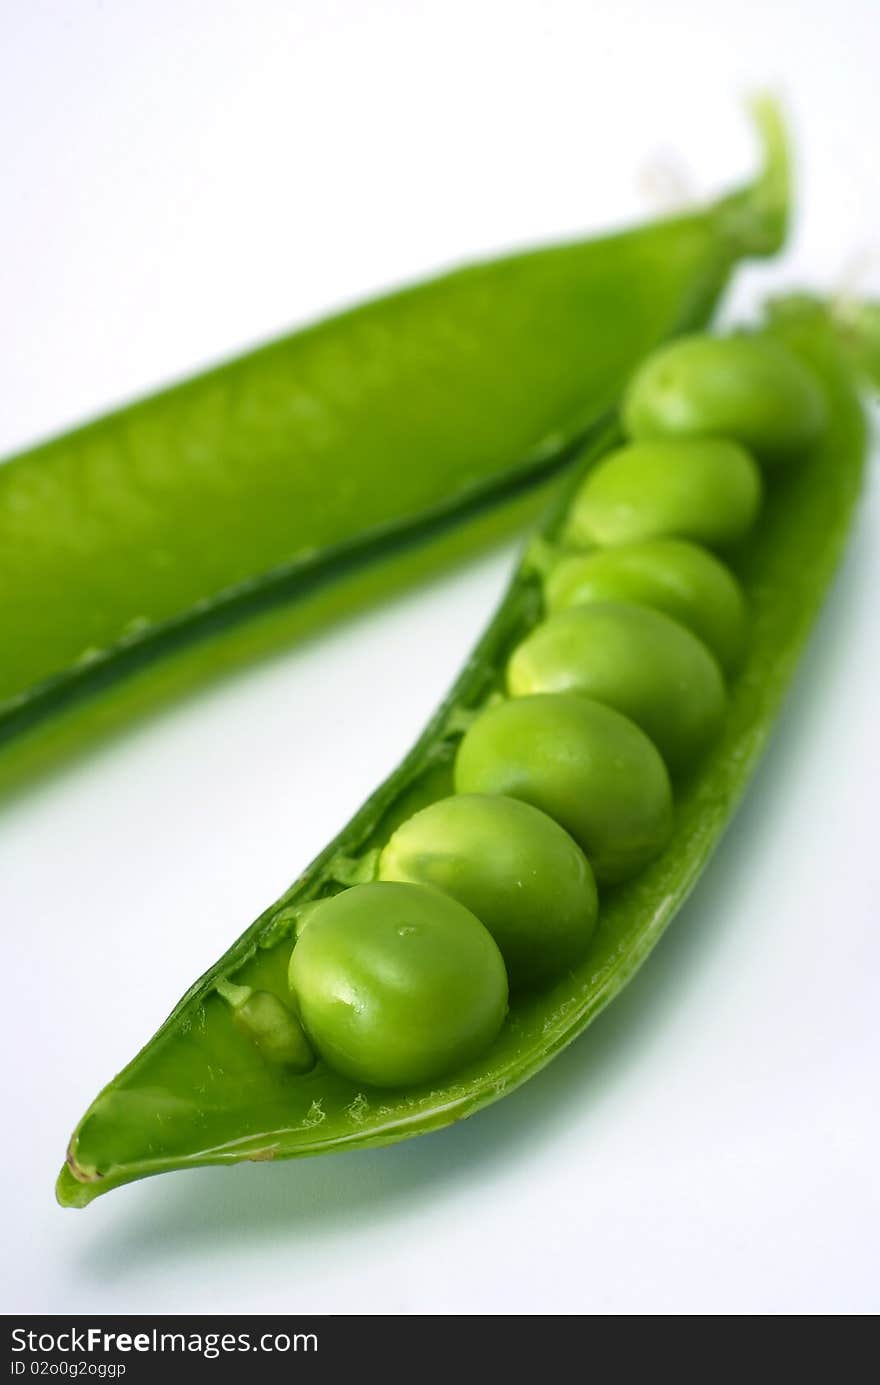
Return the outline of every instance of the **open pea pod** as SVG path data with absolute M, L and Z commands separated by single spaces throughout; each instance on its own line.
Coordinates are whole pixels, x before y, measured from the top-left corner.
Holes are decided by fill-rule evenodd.
M 787 158 L 778 114 L 767 104 L 758 113 L 766 157 L 762 174 L 746 188 L 698 211 L 614 235 L 523 253 L 466 268 L 343 313 L 6 461 L 0 471 L 0 743 L 163 654 L 182 651 L 242 621 L 289 605 L 369 559 L 386 558 L 516 495 L 565 464 L 594 422 L 616 402 L 626 378 L 643 353 L 673 333 L 705 323 L 738 259 L 777 250 L 784 236 L 788 196 Z M 326 604 L 318 618 L 339 614 L 338 602 Z M 274 634 L 287 639 L 291 628 L 281 621 Z M 230 662 L 219 648 L 216 666 Z
M 449 1080 L 401 1091 L 362 1087 L 321 1064 L 303 1075 L 270 1063 L 237 1027 L 227 1000 L 237 986 L 286 997 L 289 959 L 303 905 L 369 875 L 376 850 L 412 812 L 451 792 L 453 756 L 472 714 L 502 687 L 507 657 L 542 617 L 541 580 L 528 550 L 503 602 L 456 684 L 410 754 L 303 875 L 189 991 L 151 1042 L 96 1099 L 73 1136 L 56 1191 L 62 1204 L 79 1207 L 120 1184 L 161 1172 L 200 1165 L 304 1156 L 338 1149 L 385 1144 L 446 1126 L 497 1100 L 537 1072 L 581 1032 L 626 983 L 657 942 L 711 856 L 767 742 L 789 680 L 843 546 L 860 485 L 866 449 L 864 417 L 848 367 L 825 318 L 790 314 L 771 328 L 814 371 L 828 402 L 828 422 L 823 441 L 797 468 L 773 481 L 757 528 L 738 554 L 736 567 L 750 606 L 752 625 L 748 654 L 729 687 L 729 705 L 721 737 L 677 791 L 674 834 L 666 850 L 635 878 L 604 893 L 595 940 L 584 962 L 539 993 L 513 995 L 507 1020 L 491 1048 Z M 619 439 L 614 423 L 596 430 L 576 471 L 542 527 L 541 540 L 554 545 L 562 531 L 573 487 Z
M 880 301 L 847 296 L 830 299 L 804 293 L 796 293 L 771 300 L 768 306 L 770 316 L 784 322 L 789 316 L 799 320 L 811 315 L 825 320 L 835 332 L 844 350 L 867 386 L 875 392 L 880 392 Z

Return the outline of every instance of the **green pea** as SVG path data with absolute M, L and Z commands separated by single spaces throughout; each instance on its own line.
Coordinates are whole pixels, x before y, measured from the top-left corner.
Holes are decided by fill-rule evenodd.
M 770 466 L 802 456 L 816 441 L 825 427 L 827 411 L 821 388 L 805 366 L 781 344 L 767 337 L 741 335 L 724 338 L 692 337 L 680 340 L 650 356 L 634 376 L 625 398 L 622 421 L 629 436 L 636 439 L 679 439 L 718 434 L 737 440 Z
M 540 984 L 575 964 L 587 951 L 597 916 L 597 896 L 592 868 L 573 838 L 548 815 L 527 803 L 499 795 L 463 794 L 437 801 L 404 822 L 393 835 L 379 859 L 379 877 L 385 880 L 405 880 L 437 887 L 470 909 L 492 933 L 503 955 L 512 987 L 522 988 Z
M 460 745 L 455 764 L 455 786 L 459 793 L 500 793 L 531 803 L 559 822 L 583 848 L 599 880 L 619 881 L 635 873 L 664 848 L 672 832 L 672 798 L 668 775 L 661 756 L 647 736 L 628 717 L 579 694 L 558 693 L 525 697 L 488 707 L 469 728 Z
M 703 641 L 726 671 L 739 666 L 747 635 L 747 610 L 741 587 L 727 566 L 701 547 L 678 539 L 655 539 L 562 558 L 545 578 L 545 601 L 550 613 L 599 601 L 627 601 L 653 608 L 679 621 Z
M 274 993 L 222 981 L 217 986 L 217 990 L 231 1006 L 235 1023 L 242 1032 L 254 1042 L 268 1061 L 287 1067 L 296 1072 L 306 1072 L 314 1066 L 315 1058 L 299 1020 Z
M 501 954 L 489 932 L 467 908 L 439 891 L 416 884 L 376 882 L 355 886 L 325 900 L 313 912 L 290 957 L 289 982 L 311 1042 L 329 1066 L 359 1083 L 389 1087 L 415 1085 L 436 1079 L 465 1065 L 491 1044 L 501 1028 L 507 1009 L 507 978 Z
M 736 443 L 719 439 L 704 439 L 699 441 L 634 443 L 612 452 L 588 474 L 571 504 L 565 538 L 574 547 L 608 546 L 657 537 L 678 537 L 721 548 L 737 543 L 748 533 L 758 514 L 762 492 L 760 473 L 753 459 Z
M 692 762 L 719 733 L 726 705 L 724 684 L 717 662 L 700 641 L 682 625 L 659 612 L 632 604 L 607 602 L 561 612 L 541 623 L 515 650 L 508 664 L 507 683 L 511 696 L 566 692 L 582 693 L 628 716 L 653 740 L 670 769 L 680 770 Z

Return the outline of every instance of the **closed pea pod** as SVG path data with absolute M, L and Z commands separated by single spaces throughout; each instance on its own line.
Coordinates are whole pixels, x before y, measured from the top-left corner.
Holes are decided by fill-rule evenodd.
M 512 987 L 523 988 L 538 985 L 578 960 L 587 950 L 596 921 L 597 899 L 592 869 L 584 854 L 569 834 L 545 813 L 527 803 L 501 795 L 460 794 L 429 805 L 402 824 L 393 835 L 379 858 L 379 877 L 384 880 L 405 880 L 437 887 L 469 908 L 491 932 L 503 955 Z
M 492 1042 L 504 1021 L 507 1005 L 507 978 L 501 954 L 490 934 L 469 910 L 437 890 L 411 884 L 377 882 L 348 889 L 319 903 L 292 952 L 288 978 L 307 1032 L 320 1055 L 333 1069 L 367 1085 L 396 1087 L 430 1081 L 467 1063 Z
M 580 692 L 627 715 L 649 735 L 671 769 L 687 768 L 719 732 L 726 704 L 724 685 L 718 665 L 703 644 L 688 629 L 661 613 L 632 604 L 608 602 L 559 613 L 538 626 L 512 654 L 507 671 L 508 688 L 513 696 L 539 693 Z
M 637 372 L 626 393 L 623 412 L 625 430 L 635 439 L 677 439 L 721 435 L 738 440 L 769 467 L 802 457 L 816 441 L 826 424 L 827 410 L 821 389 L 809 370 L 780 343 L 765 336 L 740 336 L 721 338 L 694 336 L 673 343 L 651 355 Z
M 455 764 L 455 786 L 459 793 L 493 793 L 509 795 L 537 806 L 567 829 L 584 850 L 599 880 L 612 882 L 628 878 L 662 850 L 672 830 L 672 799 L 668 775 L 659 753 L 647 736 L 627 717 L 578 694 L 560 693 L 523 697 L 487 708 L 462 738 Z
M 738 258 L 779 248 L 786 221 L 788 166 L 780 115 L 768 102 L 756 110 L 765 163 L 756 181 L 709 206 L 620 233 L 502 256 L 412 285 L 319 322 L 15 457 L 0 466 L 0 741 L 14 736 L 158 659 L 196 646 L 253 615 L 265 616 L 261 647 L 290 638 L 283 608 L 370 559 L 393 557 L 396 582 L 413 576 L 403 550 L 430 537 L 434 563 L 457 550 L 442 538 L 452 522 L 466 522 L 471 544 L 493 538 L 496 526 L 476 521 L 481 512 L 555 471 L 612 406 L 644 353 L 677 331 L 706 324 Z M 209 658 L 190 660 L 204 678 L 248 650 L 246 637 Z M 346 610 L 362 601 L 365 582 L 340 599 Z M 310 619 L 327 619 L 339 606 L 320 602 Z M 143 692 L 161 696 L 161 674 Z M 143 709 L 135 695 L 119 707 Z
M 635 443 L 614 451 L 587 475 L 574 500 L 565 532 L 565 541 L 574 547 L 614 545 L 656 537 L 679 537 L 722 549 L 740 542 L 752 528 L 760 507 L 762 491 L 760 474 L 752 458 L 738 444 L 720 439 L 705 439 L 700 441 Z
M 687 627 L 706 644 L 725 670 L 735 669 L 741 659 L 747 635 L 747 611 L 742 589 L 729 568 L 703 548 L 685 540 L 658 539 L 563 557 L 547 574 L 543 590 L 549 613 L 602 601 L 627 601 L 659 610 Z

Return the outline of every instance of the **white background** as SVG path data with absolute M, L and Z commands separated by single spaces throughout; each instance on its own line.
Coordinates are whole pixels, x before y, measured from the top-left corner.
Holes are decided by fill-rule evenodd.
M 0 890 L 3 930 L 3 1310 L 74 1312 L 854 1313 L 876 1310 L 878 874 L 877 824 L 880 498 L 875 469 L 855 535 L 770 753 L 714 865 L 652 961 L 594 1029 L 527 1087 L 466 1125 L 397 1148 L 297 1163 L 173 1175 L 125 1188 L 80 1214 L 56 1208 L 51 1189 L 69 1130 L 102 1083 L 136 1050 L 192 978 L 287 884 L 407 746 L 476 635 L 505 579 L 511 548 L 178 705 L 0 807 Z M 2 453 L 332 306 L 463 257 L 646 214 L 646 165 L 683 162 L 692 188 L 709 192 L 746 173 L 752 153 L 739 102 L 749 86 L 768 83 L 787 94 L 802 156 L 803 224 L 785 263 L 742 275 L 735 303 L 745 311 L 769 285 L 871 283 L 866 253 L 880 244 L 876 4 L 868 0 L 715 3 L 474 0 L 221 0 L 3 0 L 0 49 Z

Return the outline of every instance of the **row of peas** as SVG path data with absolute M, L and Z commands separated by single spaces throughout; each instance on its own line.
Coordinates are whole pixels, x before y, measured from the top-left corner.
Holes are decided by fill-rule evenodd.
M 762 472 L 803 457 L 824 429 L 822 392 L 804 367 L 770 338 L 687 338 L 652 357 L 631 383 L 622 417 L 630 442 L 603 460 L 585 479 L 570 508 L 561 548 L 543 578 L 546 616 L 511 653 L 506 670 L 506 698 L 484 708 L 462 738 L 454 766 L 455 794 L 423 808 L 397 829 L 379 855 L 376 881 L 351 887 L 310 907 L 290 960 L 289 983 L 296 1013 L 275 997 L 227 985 L 223 991 L 244 1027 L 269 1055 L 302 1071 L 314 1061 L 313 1050 L 331 1067 L 367 1086 L 414 1086 L 454 1072 L 492 1043 L 505 1020 L 509 991 L 543 986 L 585 957 L 598 920 L 599 890 L 629 879 L 662 851 L 673 832 L 675 782 L 691 771 L 721 731 L 727 703 L 726 681 L 735 675 L 748 641 L 748 616 L 741 585 L 720 556 L 745 541 L 761 511 Z

